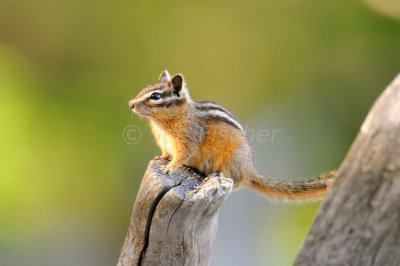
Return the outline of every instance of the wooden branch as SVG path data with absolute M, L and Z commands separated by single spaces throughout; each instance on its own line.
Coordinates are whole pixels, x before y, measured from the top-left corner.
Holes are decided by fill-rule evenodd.
M 399 74 L 377 100 L 366 118 L 356 139 L 337 173 L 336 178 L 318 212 L 299 254 L 295 261 L 295 265 L 390 265 L 400 265 L 400 76 Z
M 218 211 L 222 203 L 234 186 L 231 180 L 219 175 L 212 175 L 203 180 L 201 176 L 193 171 L 183 167 L 171 175 L 164 175 L 166 161 L 156 160 L 150 163 L 141 183 L 134 207 L 130 225 L 117 266 L 148 265 L 208 265 L 211 257 L 211 250 L 217 231 Z

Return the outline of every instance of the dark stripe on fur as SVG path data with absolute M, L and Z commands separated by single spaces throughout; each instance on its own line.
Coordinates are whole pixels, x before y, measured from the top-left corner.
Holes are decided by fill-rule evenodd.
M 167 91 L 163 91 L 162 96 L 162 98 L 166 98 L 172 96 L 172 91 L 170 90 L 165 90 Z
M 175 99 L 167 102 L 163 102 L 159 104 L 155 104 L 148 102 L 147 105 L 147 106 L 152 107 L 169 107 L 173 105 L 179 106 L 185 103 L 186 103 L 186 99 L 184 98 L 180 99 Z M 147 99 L 145 100 L 148 101 Z
M 228 119 L 227 119 L 223 117 L 210 115 L 211 116 L 207 117 L 207 120 L 210 120 L 216 122 L 222 122 L 228 124 L 232 126 L 240 131 L 241 131 L 243 130 L 234 123 Z
M 196 108 L 200 110 L 218 110 L 225 113 L 226 114 L 236 121 L 238 122 L 236 118 L 226 109 L 220 105 L 214 102 L 210 101 L 200 101 L 196 102 Z M 214 104 L 212 105 L 201 105 L 203 104 Z

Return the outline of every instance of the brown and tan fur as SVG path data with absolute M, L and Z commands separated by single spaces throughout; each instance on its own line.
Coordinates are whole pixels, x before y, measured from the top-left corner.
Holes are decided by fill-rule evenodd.
M 165 70 L 160 76 L 158 82 L 145 88 L 133 99 L 128 103 L 132 110 L 139 115 L 149 119 L 157 143 L 162 151 L 162 158 L 171 160 L 167 166 L 170 172 L 182 165 L 192 167 L 207 175 L 213 173 L 222 173 L 233 180 L 235 187 L 249 186 L 269 195 L 274 196 L 282 196 L 292 198 L 303 198 L 314 197 L 323 195 L 334 177 L 335 171 L 302 181 L 285 181 L 263 175 L 257 172 L 253 163 L 252 153 L 247 141 L 242 127 L 236 119 L 223 107 L 213 102 L 196 102 L 192 100 L 187 89 L 182 75 L 178 74 L 171 77 Z

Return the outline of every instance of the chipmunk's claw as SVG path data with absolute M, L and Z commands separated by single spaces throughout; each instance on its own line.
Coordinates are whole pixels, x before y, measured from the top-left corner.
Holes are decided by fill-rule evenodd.
M 155 156 L 154 160 L 155 159 L 156 160 L 169 160 L 172 158 L 170 156 L 166 155 L 162 155 L 160 156 Z

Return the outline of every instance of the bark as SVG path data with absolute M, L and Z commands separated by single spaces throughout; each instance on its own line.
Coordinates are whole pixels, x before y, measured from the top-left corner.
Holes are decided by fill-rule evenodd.
M 165 161 L 157 160 L 150 163 L 141 183 L 134 206 L 129 229 L 118 262 L 117 266 L 148 265 L 208 265 L 211 257 L 211 250 L 217 231 L 218 211 L 222 203 L 232 189 L 233 185 L 232 181 L 220 175 L 212 175 L 203 180 L 200 175 L 189 169 L 183 167 L 171 175 L 165 175 Z
M 400 74 L 394 81 L 390 84 L 373 105 L 345 159 L 338 170 L 335 181 L 330 188 L 318 212 L 294 264 L 299 265 L 395 265 L 400 265 Z

